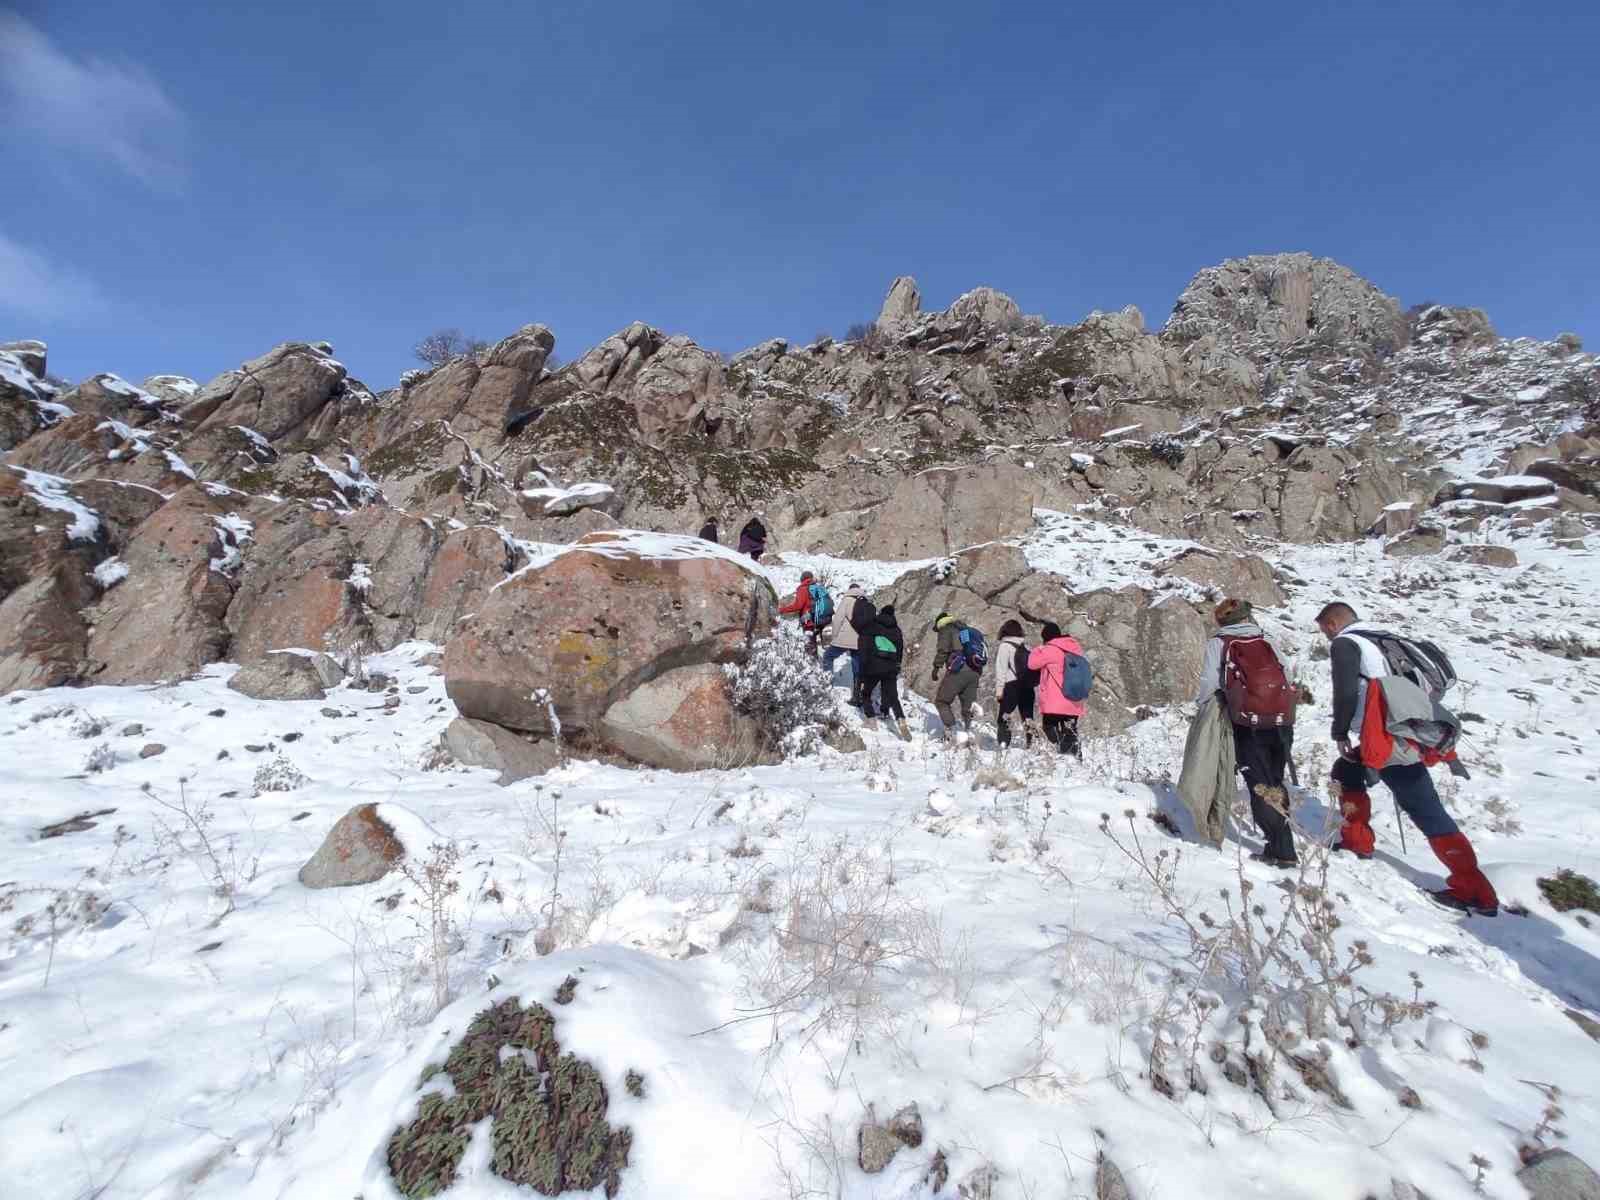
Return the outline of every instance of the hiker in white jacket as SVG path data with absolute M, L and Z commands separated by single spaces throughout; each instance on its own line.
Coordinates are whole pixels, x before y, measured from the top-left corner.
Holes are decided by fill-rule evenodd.
M 846 590 L 837 597 L 835 619 L 830 627 L 830 642 L 822 657 L 823 670 L 831 677 L 834 665 L 839 657 L 848 654 L 851 662 L 852 676 L 852 689 L 849 704 L 859 708 L 862 703 L 862 665 L 859 647 L 859 635 L 852 621 L 857 603 L 864 598 L 864 587 L 858 582 L 852 582 Z
M 1012 739 L 1011 714 L 1016 712 L 1021 722 L 1026 746 L 1032 747 L 1035 688 L 1030 678 L 1018 673 L 1019 659 L 1025 669 L 1027 655 L 1022 626 L 1018 620 L 1010 619 L 1001 626 L 993 659 L 996 666 L 995 696 L 997 703 L 997 743 L 1004 748 Z

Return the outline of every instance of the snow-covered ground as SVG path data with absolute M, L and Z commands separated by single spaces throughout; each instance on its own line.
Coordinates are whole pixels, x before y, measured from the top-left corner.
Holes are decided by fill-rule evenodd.
M 1440 641 L 1460 669 L 1472 781 L 1439 783 L 1503 898 L 1528 914 L 1462 920 L 1420 895 L 1441 873 L 1414 829 L 1401 848 L 1386 792 L 1377 792 L 1378 857 L 1327 863 L 1340 955 L 1362 941 L 1372 958 L 1339 994 L 1389 993 L 1433 1007 L 1365 1021 L 1359 1045 L 1320 1038 L 1336 1100 L 1283 1060 L 1262 1098 L 1239 1070 L 1236 971 L 1206 981 L 1221 1007 L 1195 1043 L 1195 1011 L 1171 973 L 1192 971 L 1191 942 L 1150 879 L 1100 827 L 1146 856 L 1185 907 L 1220 919 L 1246 881 L 1271 922 L 1282 906 L 1279 875 L 1240 857 L 1259 843 L 1246 827 L 1220 853 L 1169 837 L 1148 814 L 1188 821 L 1172 798 L 1185 721 L 1168 711 L 1115 738 L 1090 740 L 1082 765 L 1018 750 L 1001 762 L 987 733 L 973 747 L 939 748 L 920 700 L 911 745 L 866 729 L 867 750 L 736 771 L 676 774 L 579 762 L 502 790 L 487 770 L 429 769 L 438 735 L 454 714 L 425 644 L 403 646 L 365 665 L 393 676 L 401 704 L 348 687 L 321 701 L 261 703 L 226 689 L 229 666 L 176 686 L 63 689 L 0 699 L 0 881 L 11 898 L 0 957 L 0 1178 L 15 1197 L 391 1197 L 385 1145 L 414 1109 L 418 1080 L 480 1009 L 514 994 L 546 1005 L 568 975 L 579 981 L 573 1003 L 553 1009 L 562 1046 L 594 1062 L 609 1086 L 611 1119 L 634 1132 L 623 1197 L 942 1197 L 989 1171 L 995 1198 L 1091 1196 L 1097 1152 L 1119 1164 L 1136 1198 L 1385 1198 L 1397 1179 L 1434 1196 L 1522 1197 L 1513 1172 L 1557 1087 L 1565 1146 L 1600 1164 L 1600 1049 L 1563 1010 L 1600 1015 L 1600 927 L 1546 905 L 1534 880 L 1564 866 L 1600 878 L 1599 662 L 1535 648 L 1600 644 L 1595 555 L 1521 539 L 1517 569 L 1383 557 L 1376 544 L 1280 549 L 1290 603 L 1259 615 L 1318 693 L 1299 730 L 1297 816 L 1309 830 L 1327 828 L 1327 680 L 1311 618 L 1329 598 Z M 450 1005 L 435 1014 L 431 921 L 417 886 L 396 874 L 367 886 L 312 892 L 295 877 L 340 814 L 365 801 L 386 805 L 418 863 L 438 838 L 459 849 L 459 889 L 446 903 Z M 1061 514 L 1041 514 L 1028 559 L 1133 580 L 1158 538 Z M 873 1176 L 856 1166 L 858 1126 L 916 1101 L 926 1137 Z M 875 586 L 903 567 L 788 556 L 765 573 L 792 589 L 802 565 Z M 451 1197 L 530 1195 L 491 1176 L 479 1137 Z M 85 812 L 93 826 L 42 839 L 40 830 Z M 943 1190 L 927 1179 L 937 1150 L 949 1168 Z M 628 1069 L 645 1077 L 642 1098 L 622 1086 Z

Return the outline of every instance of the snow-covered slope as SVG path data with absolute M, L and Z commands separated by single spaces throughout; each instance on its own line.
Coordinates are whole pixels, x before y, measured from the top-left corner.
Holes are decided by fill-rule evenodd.
M 546 1004 L 569 974 L 579 981 L 573 1003 L 556 1010 L 562 1045 L 597 1064 L 634 1145 L 623 1197 L 877 1197 L 1093 1195 L 1097 1154 L 1117 1162 L 1136 1197 L 1388 1198 L 1395 1180 L 1434 1196 L 1518 1197 L 1518 1146 L 1556 1137 L 1540 1120 L 1557 1088 L 1566 1146 L 1600 1163 L 1600 1048 L 1564 1010 L 1600 1015 L 1600 929 L 1546 905 L 1534 881 L 1562 866 L 1600 877 L 1600 811 L 1595 807 L 1600 661 L 1538 649 L 1600 646 L 1595 555 L 1528 538 L 1516 569 L 1383 557 L 1376 543 L 1280 550 L 1288 605 L 1261 615 L 1319 698 L 1299 727 L 1296 817 L 1310 831 L 1327 830 L 1327 679 L 1311 617 L 1330 598 L 1439 640 L 1461 669 L 1473 780 L 1440 785 L 1513 915 L 1458 920 L 1421 896 L 1439 870 L 1414 830 L 1403 848 L 1381 791 L 1378 857 L 1325 863 L 1341 957 L 1360 941 L 1373 959 L 1336 990 L 1351 1004 L 1385 992 L 1428 1008 L 1380 1014 L 1287 1047 L 1269 1085 L 1252 1087 L 1239 1021 L 1203 1027 L 1171 973 L 1193 971 L 1191 940 L 1159 894 L 1220 919 L 1247 882 L 1268 923 L 1278 920 L 1281 877 L 1241 857 L 1258 843 L 1247 823 L 1220 853 L 1169 837 L 1149 814 L 1188 824 L 1170 789 L 1182 751 L 1183 714 L 1166 711 L 1117 737 L 1089 741 L 1082 765 L 1035 752 L 937 746 L 919 701 L 912 744 L 863 729 L 868 749 L 768 767 L 681 775 L 579 762 L 502 790 L 485 770 L 433 769 L 436 738 L 454 714 L 426 644 L 410 643 L 365 664 L 392 677 L 399 705 L 348 687 L 321 701 L 262 703 L 226 689 L 227 666 L 174 686 L 19 693 L 0 706 L 0 893 L 9 898 L 0 974 L 0 1172 L 8 1195 L 35 1197 L 388 1197 L 387 1138 L 412 1113 L 418 1077 L 481 1008 L 513 994 Z M 385 804 L 417 862 L 437 839 L 459 848 L 458 890 L 445 901 L 449 1007 L 434 1015 L 433 924 L 417 887 L 397 874 L 368 886 L 311 892 L 295 876 L 338 816 L 363 801 Z M 1046 513 L 1024 548 L 1034 565 L 1067 562 L 1083 577 L 1138 583 L 1147 534 Z M 871 1176 L 857 1166 L 857 1128 L 915 1101 L 926 1136 Z M 527 1196 L 490 1175 L 480 1138 L 451 1197 Z M 1259 1023 L 1260 1010 L 1239 1006 L 1237 962 L 1206 982 L 1222 1011 Z M 892 569 L 840 561 L 817 565 L 879 585 Z M 40 830 L 81 814 L 89 827 L 41 839 Z M 792 588 L 802 561 L 792 556 L 769 575 Z M 1120 849 L 1139 842 L 1155 879 Z M 645 1077 L 642 1098 L 622 1086 L 628 1069 Z

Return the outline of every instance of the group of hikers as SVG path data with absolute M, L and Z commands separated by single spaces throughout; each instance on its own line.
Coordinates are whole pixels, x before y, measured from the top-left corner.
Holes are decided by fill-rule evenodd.
M 1444 807 L 1428 769 L 1442 763 L 1458 776 L 1467 774 L 1454 753 L 1461 722 L 1440 700 L 1457 679 L 1448 657 L 1431 642 L 1409 639 L 1362 620 L 1350 604 L 1335 600 L 1320 611 L 1315 625 L 1329 643 L 1333 693 L 1332 740 L 1338 750 L 1330 775 L 1342 823 L 1335 851 L 1370 860 L 1376 851 L 1370 788 L 1381 780 L 1447 870 L 1446 887 L 1427 893 L 1443 907 L 1483 917 L 1498 914 L 1498 896 L 1477 863 L 1473 846 Z M 1264 848 L 1250 857 L 1268 866 L 1290 870 L 1299 866 L 1285 774 L 1292 774 L 1295 709 L 1311 695 L 1289 679 L 1281 656 L 1255 620 L 1249 600 L 1227 597 L 1212 610 L 1217 629 L 1204 650 L 1179 792 L 1196 816 L 1202 835 L 1219 844 L 1237 773 L 1242 776 Z M 1040 624 L 1038 645 L 1029 645 L 1021 622 L 1009 618 L 998 629 L 994 659 L 995 734 L 1000 747 L 1011 745 L 1015 718 L 1029 747 L 1038 733 L 1060 753 L 1082 758 L 1078 726 L 1093 684 L 1093 672 L 1081 643 L 1050 621 Z M 869 723 L 890 716 L 901 739 L 911 738 L 897 689 L 906 646 L 893 604 L 875 605 L 855 582 L 836 598 L 809 569 L 779 614 L 798 618 L 811 653 L 831 675 L 838 658 L 849 656 L 853 671 L 850 700 Z M 960 729 L 970 732 L 990 651 L 982 633 L 950 613 L 940 611 L 931 624 L 937 639 L 931 672 L 942 738 Z M 740 530 L 739 551 L 758 561 L 766 549 L 767 531 L 757 515 Z M 699 534 L 718 541 L 714 519 Z

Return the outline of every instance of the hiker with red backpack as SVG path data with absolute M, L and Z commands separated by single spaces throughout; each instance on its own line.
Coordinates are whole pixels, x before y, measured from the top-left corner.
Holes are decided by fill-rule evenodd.
M 1375 848 L 1369 789 L 1375 775 L 1389 787 L 1401 809 L 1425 835 L 1433 852 L 1449 873 L 1444 889 L 1427 893 L 1437 903 L 1454 911 L 1483 916 L 1498 915 L 1498 895 L 1479 867 L 1473 847 L 1445 809 L 1429 774 L 1429 766 L 1442 762 L 1458 775 L 1466 774 L 1454 755 L 1461 723 L 1439 700 L 1457 678 L 1446 654 L 1430 642 L 1408 639 L 1361 620 L 1353 608 L 1344 602 L 1332 602 L 1317 615 L 1317 627 L 1329 641 L 1333 683 L 1332 737 L 1341 752 L 1331 774 L 1342 790 L 1340 800 L 1344 823 L 1336 849 L 1371 859 Z
M 793 599 L 776 610 L 780 616 L 796 616 L 807 635 L 807 651 L 814 659 L 818 656 L 820 631 L 831 623 L 833 612 L 833 601 L 825 586 L 817 581 L 812 571 L 804 569 Z
M 1007 747 L 1012 739 L 1011 714 L 1016 713 L 1021 723 L 1026 746 L 1032 746 L 1034 728 L 1033 721 L 1039 675 L 1026 665 L 1030 651 L 1024 642 L 1023 628 L 1017 619 L 1009 619 L 1002 624 L 997 637 L 995 697 L 997 706 L 996 734 L 998 746 Z
M 1236 770 L 1244 775 L 1252 816 L 1264 840 L 1263 851 L 1250 857 L 1271 866 L 1286 869 L 1298 867 L 1284 777 L 1291 749 L 1297 689 L 1289 682 L 1280 657 L 1253 619 L 1252 606 L 1248 600 L 1227 597 L 1212 612 L 1218 629 L 1206 646 L 1195 703 L 1203 705 L 1211 696 L 1218 694 L 1232 727 Z
M 931 678 L 939 684 L 934 701 L 943 725 L 942 736 L 948 736 L 955 725 L 955 704 L 960 701 L 962 729 L 970 730 L 981 674 L 987 663 L 987 647 L 981 633 L 947 612 L 940 612 L 932 625 L 938 636 Z M 940 682 L 941 670 L 945 678 Z
M 1092 671 L 1081 646 L 1073 637 L 1064 634 L 1057 623 L 1046 621 L 1041 628 L 1042 644 L 1029 651 L 1026 664 L 1029 671 L 1038 673 L 1037 704 L 1041 713 L 1044 736 L 1062 753 L 1082 759 L 1078 722 L 1085 712 L 1085 702 L 1092 684 Z

